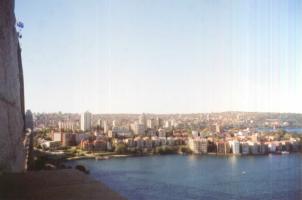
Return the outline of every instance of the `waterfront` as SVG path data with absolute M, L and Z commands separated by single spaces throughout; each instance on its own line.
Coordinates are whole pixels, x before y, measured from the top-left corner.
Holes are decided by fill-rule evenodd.
M 302 199 L 302 155 L 298 153 L 288 155 L 250 156 L 200 156 L 190 155 L 186 156 L 176 155 L 122 158 L 103 161 L 87 160 L 69 161 L 68 164 L 73 165 L 81 164 L 89 168 L 92 177 L 105 183 L 111 188 L 130 200 L 143 199 L 252 199 L 287 199 L 289 200 Z

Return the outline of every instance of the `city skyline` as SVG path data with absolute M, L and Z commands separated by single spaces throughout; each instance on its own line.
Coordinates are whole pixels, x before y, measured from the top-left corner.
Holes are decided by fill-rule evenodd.
M 0 0 L 0 199 L 87 199 L 130 200 L 145 199 L 149 200 L 188 199 L 254 199 L 301 200 L 302 111 L 302 22 L 302 0 L 127 0 L 53 0 L 49 1 L 29 0 Z
M 293 114 L 302 115 L 302 113 L 294 112 L 268 112 L 244 111 L 234 111 L 228 110 L 230 111 L 212 112 L 174 112 L 166 113 L 146 112 L 140 112 L 142 113 L 134 112 L 114 112 L 110 113 L 102 112 L 92 112 L 89 110 L 87 110 L 83 112 L 69 112 L 59 111 L 43 112 L 33 111 L 29 109 L 27 111 L 33 112 L 33 114 L 53 114 L 57 113 L 66 114 L 78 114 L 80 115 L 86 112 L 87 112 L 93 115 L 139 115 L 143 114 L 148 115 L 159 115 L 157 116 L 164 115 L 189 115 L 208 114 L 216 114 L 231 113 L 235 113 L 242 114 L 247 113 L 266 114 Z
M 255 1 L 251 2 L 217 1 L 213 2 L 203 1 L 151 1 L 93 1 L 88 2 L 74 1 L 24 2 L 16 0 L 16 18 L 25 24 L 21 42 L 25 81 L 26 107 L 34 112 L 69 112 L 78 113 L 88 110 L 93 113 L 198 113 L 234 111 L 302 113 L 302 73 L 301 69 L 302 31 L 301 25 L 302 14 L 298 12 L 302 7 L 301 1 Z

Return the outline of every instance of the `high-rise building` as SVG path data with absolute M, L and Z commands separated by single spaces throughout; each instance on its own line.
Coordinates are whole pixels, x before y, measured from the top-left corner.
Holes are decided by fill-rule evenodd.
M 107 120 L 104 120 L 103 123 L 104 133 L 107 133 L 109 129 L 109 126 Z
M 157 129 L 161 127 L 162 127 L 163 123 L 163 120 L 158 117 L 156 117 L 155 121 L 155 125 Z
M 91 126 L 92 114 L 89 112 L 87 111 L 81 114 L 81 130 L 83 131 L 87 131 L 91 130 Z
M 171 128 L 171 121 L 167 120 L 166 122 L 165 120 L 165 126 L 163 127 L 167 128 Z
M 101 119 L 99 119 L 97 125 L 101 127 L 103 127 L 103 120 Z
M 113 120 L 112 122 L 112 126 L 115 127 L 119 126 L 119 122 L 117 120 Z
M 170 122 L 170 123 L 172 127 L 176 127 L 177 125 L 177 123 L 173 118 Z
M 146 117 L 144 113 L 143 114 L 139 116 L 139 124 L 143 124 L 146 128 L 147 123 L 146 125 L 147 121 L 146 123 Z
M 155 128 L 156 128 L 155 121 L 154 119 L 148 119 L 147 122 L 147 127 L 152 129 Z
M 210 121 L 211 118 L 209 113 L 208 112 L 206 119 L 207 117 L 207 121 Z

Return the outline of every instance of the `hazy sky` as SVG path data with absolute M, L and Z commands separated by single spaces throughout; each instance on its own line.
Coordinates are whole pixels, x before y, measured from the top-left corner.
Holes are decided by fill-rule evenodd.
M 86 110 L 96 113 L 139 113 L 143 112 L 162 113 L 173 113 L 210 112 L 234 110 L 251 111 L 302 112 L 302 1 L 290 0 L 65 0 L 64 0 L 16 0 L 16 19 L 23 21 L 25 26 L 21 40 L 24 72 L 25 76 L 26 107 L 35 112 L 80 112 Z

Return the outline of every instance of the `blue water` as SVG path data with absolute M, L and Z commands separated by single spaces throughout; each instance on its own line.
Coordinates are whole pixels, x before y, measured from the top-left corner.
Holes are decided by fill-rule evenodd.
M 173 199 L 177 200 L 192 199 L 246 199 L 250 200 L 259 199 L 290 200 L 302 200 L 302 155 L 298 153 L 297 154 L 283 155 L 256 156 L 238 157 L 232 156 L 228 157 L 212 156 L 185 156 L 177 155 L 123 158 L 103 161 L 89 160 L 82 160 L 69 162 L 69 165 L 82 164 L 89 168 L 92 177 L 103 182 L 126 198 L 132 200 L 156 199 L 161 200 Z
M 291 133 L 302 134 L 302 128 L 281 128 L 287 132 Z M 278 130 L 279 129 L 267 128 L 257 128 L 258 131 L 263 132 L 273 132 Z

